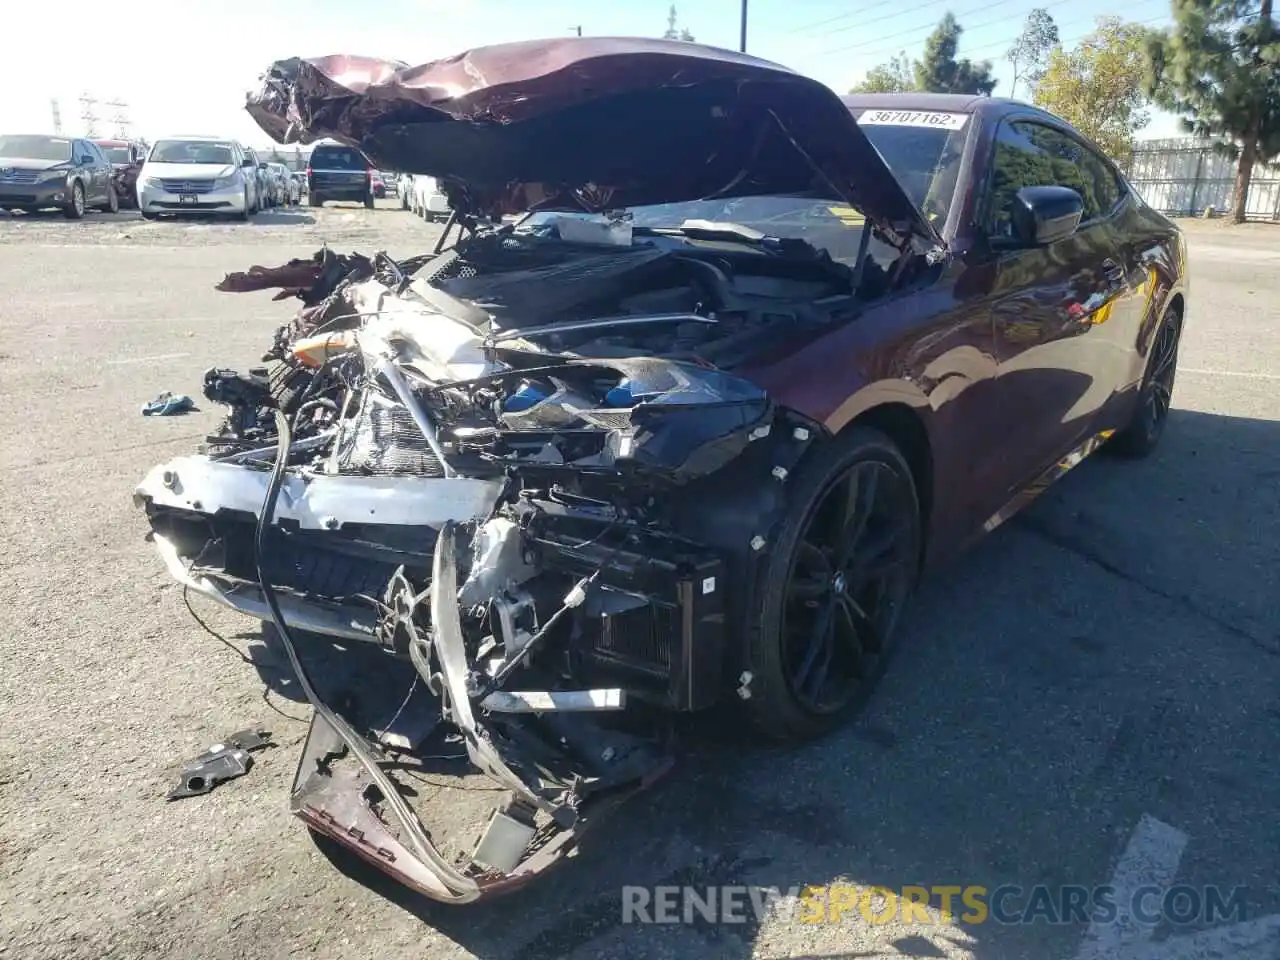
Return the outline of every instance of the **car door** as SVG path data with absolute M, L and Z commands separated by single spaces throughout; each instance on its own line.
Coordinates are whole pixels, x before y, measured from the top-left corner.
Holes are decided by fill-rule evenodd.
M 981 228 L 995 266 L 990 302 L 997 367 L 995 388 L 1000 401 L 1004 453 L 995 469 L 992 492 L 1005 502 L 1089 436 L 1098 422 L 1098 415 L 1121 384 L 1123 356 L 1115 350 L 1109 323 L 1128 281 L 1120 262 L 1111 221 L 1118 196 L 1100 188 L 1084 143 L 1050 121 L 1016 116 L 1002 120 L 994 141 Z M 1079 192 L 1084 203 L 1080 225 L 1072 235 L 1045 246 L 1028 248 L 1019 243 L 1013 229 L 1012 213 L 1017 191 L 1027 186 L 1064 186 Z
M 86 207 L 90 206 L 97 202 L 97 192 L 98 188 L 94 180 L 94 174 L 92 158 L 87 142 L 81 138 L 72 141 L 72 158 L 75 170 L 83 186 Z
M 106 204 L 110 199 L 110 194 L 113 189 L 113 167 L 109 159 L 99 146 L 91 141 L 86 141 L 88 155 L 92 158 L 93 180 L 93 196 L 90 202 Z

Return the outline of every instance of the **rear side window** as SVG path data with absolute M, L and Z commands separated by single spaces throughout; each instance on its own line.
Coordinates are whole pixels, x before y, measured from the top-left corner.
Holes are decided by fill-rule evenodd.
M 368 166 L 367 161 L 359 151 L 345 147 L 319 147 L 314 150 L 311 159 L 311 167 L 319 169 L 361 171 Z

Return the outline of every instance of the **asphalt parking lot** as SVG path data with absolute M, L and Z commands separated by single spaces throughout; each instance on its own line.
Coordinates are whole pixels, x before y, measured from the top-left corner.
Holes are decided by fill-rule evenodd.
M 1280 769 L 1280 227 L 1191 224 L 1192 302 L 1169 428 L 1157 457 L 1137 465 L 1095 456 L 965 558 L 924 585 L 905 627 L 904 650 L 866 712 L 842 734 L 798 752 L 777 753 L 699 745 L 668 784 L 635 802 L 545 884 L 481 908 L 440 908 L 323 854 L 287 811 L 287 795 L 306 721 L 283 656 L 264 645 L 257 625 L 203 605 L 197 611 L 235 650 L 198 627 L 152 553 L 129 494 L 153 463 L 190 450 L 219 417 L 198 393 L 207 366 L 251 366 L 294 304 L 212 290 L 224 272 L 308 255 L 320 246 L 407 255 L 427 249 L 437 233 L 388 201 L 372 212 L 352 206 L 274 211 L 248 224 L 146 223 L 135 214 L 0 219 L 0 401 L 10 427 L 0 436 L 0 584 L 0 956 L 18 958 L 344 958 L 865 957 L 1084 958 L 1090 942 L 1116 960 L 1139 955 L 1110 929 L 1087 941 L 1083 922 L 977 923 L 944 914 L 935 895 L 925 921 L 869 923 L 853 909 L 838 924 L 776 914 L 758 923 L 623 924 L 623 885 L 751 885 L 782 890 L 809 885 L 1089 887 L 1146 878 L 1159 885 L 1240 890 L 1245 946 L 1221 956 L 1280 957 L 1280 932 L 1256 921 L 1280 912 Z M 178 763 L 228 733 L 257 723 L 270 727 L 278 740 L 247 776 L 194 801 L 164 802 Z M 1165 960 L 1212 955 L 1206 921 L 1154 930 Z M 185 417 L 144 419 L 138 408 L 162 390 L 191 393 L 202 409 Z

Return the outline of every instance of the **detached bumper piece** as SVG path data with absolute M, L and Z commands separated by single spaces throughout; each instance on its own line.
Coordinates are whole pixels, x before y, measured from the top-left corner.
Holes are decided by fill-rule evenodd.
M 364 767 L 348 757 L 339 734 L 319 714 L 314 718 L 293 786 L 292 811 L 311 826 L 428 898 L 463 904 L 520 887 L 563 859 L 590 826 L 671 769 L 672 758 L 652 740 L 589 722 L 578 710 L 621 708 L 621 698 L 610 701 L 605 691 L 506 694 L 514 711 L 505 713 L 468 664 L 459 609 L 454 527 L 448 523 L 441 532 L 434 554 L 430 638 L 421 637 L 413 623 L 419 612 L 412 603 L 396 603 L 409 637 L 413 664 L 433 696 L 424 709 L 437 711 L 463 743 L 469 765 L 505 790 L 470 852 L 445 850 L 433 823 L 397 824 Z M 383 772 L 406 774 L 408 787 L 422 770 L 408 752 L 398 756 L 388 753 Z M 427 840 L 427 856 L 415 853 L 406 829 Z M 456 819 L 455 809 L 437 811 L 439 818 Z M 414 812 L 421 817 L 427 805 L 419 802 Z M 564 707 L 576 713 L 567 723 Z
M 250 729 L 233 734 L 216 744 L 184 766 L 179 784 L 169 794 L 167 799 L 172 800 L 207 794 L 220 783 L 245 775 L 255 762 L 251 752 L 275 745 L 270 741 L 270 731 Z

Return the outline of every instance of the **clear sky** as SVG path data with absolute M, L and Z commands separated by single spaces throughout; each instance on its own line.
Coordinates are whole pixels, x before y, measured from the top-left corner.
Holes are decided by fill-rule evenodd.
M 241 138 L 256 145 L 269 142 L 243 110 L 244 95 L 272 60 L 344 52 L 421 63 L 480 45 L 572 33 L 580 26 L 584 35 L 662 35 L 671 0 L 384 0 L 375 4 L 350 0 L 263 0 L 229 4 L 208 0 L 131 0 L 123 4 L 89 7 L 100 15 L 101 25 L 79 20 L 64 6 L 54 19 L 39 3 L 16 3 L 2 17 L 9 40 L 0 59 L 0 132 L 44 132 L 52 129 L 50 100 L 59 100 L 64 133 L 83 134 L 81 96 L 87 92 L 100 101 L 95 108 L 100 136 L 114 132 L 112 100 L 127 102 L 133 131 L 151 139 L 170 133 L 204 133 Z M 1056 19 L 1066 46 L 1088 33 L 1096 16 L 1113 13 L 1154 26 L 1167 21 L 1170 0 L 1130 0 L 1119 9 L 1103 0 L 769 0 L 749 0 L 748 52 L 801 71 L 843 92 L 870 68 L 902 50 L 917 57 L 929 32 L 948 9 L 965 28 L 960 55 L 993 61 L 1000 83 L 996 95 L 1009 93 L 1009 65 L 1003 57 L 1030 8 L 1043 5 Z M 737 49 L 741 0 L 678 0 L 678 23 L 703 43 Z M 1175 118 L 1158 114 L 1142 136 L 1177 135 Z

